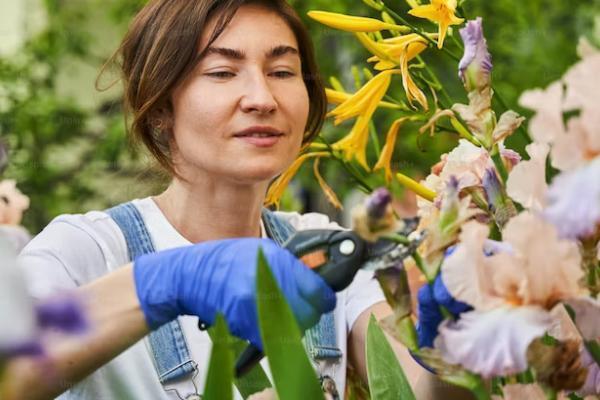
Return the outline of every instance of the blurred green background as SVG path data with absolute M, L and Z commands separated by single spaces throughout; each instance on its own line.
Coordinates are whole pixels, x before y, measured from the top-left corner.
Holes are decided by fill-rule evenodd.
M 125 127 L 120 104 L 120 84 L 102 92 L 96 91 L 94 84 L 102 63 L 116 48 L 132 17 L 145 1 L 137 0 L 4 0 L 0 5 L 0 137 L 10 148 L 10 165 L 3 177 L 16 179 L 21 190 L 31 198 L 31 206 L 24 219 L 25 226 L 35 234 L 57 215 L 104 208 L 120 202 L 158 192 L 165 183 L 150 165 L 144 151 L 132 151 L 125 134 Z M 485 32 L 493 58 L 495 87 L 508 106 L 529 115 L 516 104 L 520 93 L 529 88 L 542 87 L 559 78 L 577 59 L 576 48 L 579 37 L 583 36 L 600 46 L 600 0 L 465 0 L 462 7 L 467 18 L 483 17 Z M 366 16 L 378 17 L 377 13 L 358 0 L 292 0 L 292 4 L 305 19 L 314 40 L 323 77 L 337 76 L 349 91 L 354 91 L 353 65 L 363 68 L 368 55 L 351 34 L 332 30 L 308 19 L 305 12 L 316 9 Z M 424 176 L 440 154 L 454 146 L 457 138 L 447 134 L 417 135 L 418 125 L 401 130 L 393 167 L 411 176 Z M 323 199 L 308 164 L 301 172 L 283 204 L 284 208 L 302 208 L 335 214 Z M 425 60 L 437 73 L 454 100 L 465 103 L 466 97 L 457 76 L 456 63 L 435 48 L 425 52 Z M 322 162 L 320 171 L 343 199 L 356 185 L 335 162 Z M 377 130 L 383 135 L 394 118 L 394 113 L 378 110 L 375 119 Z M 332 140 L 348 132 L 351 123 L 334 128 L 328 120 L 323 135 Z M 409 8 L 403 0 L 386 3 L 403 16 Z M 517 134 L 509 139 L 508 145 L 522 150 L 524 141 Z M 412 22 L 434 32 L 438 28 L 425 21 L 407 17 Z M 397 81 L 389 93 L 399 98 L 405 97 Z M 118 75 L 112 72 L 99 82 L 105 87 Z M 458 49 L 451 39 L 445 44 L 457 54 Z

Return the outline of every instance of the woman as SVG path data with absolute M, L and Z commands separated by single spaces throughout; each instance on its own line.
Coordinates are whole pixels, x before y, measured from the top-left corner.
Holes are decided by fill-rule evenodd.
M 254 299 L 255 255 L 260 246 L 265 252 L 277 280 L 303 329 L 314 325 L 324 313 L 336 328 L 321 351 L 318 372 L 343 394 L 348 359 L 366 382 L 364 349 L 367 321 L 372 312 L 380 319 L 392 313 L 378 286 L 368 273 L 361 271 L 349 288 L 335 296 L 323 281 L 292 256 L 265 237 L 280 241 L 292 229 L 338 227 L 319 214 L 265 213 L 261 209 L 269 182 L 291 164 L 302 146 L 318 132 L 323 122 L 326 103 L 308 34 L 294 11 L 283 1 L 154 0 L 147 5 L 134 19 L 117 55 L 121 57 L 126 106 L 132 117 L 132 133 L 173 177 L 165 192 L 106 211 L 57 217 L 20 254 L 35 297 L 44 297 L 62 290 L 75 289 L 87 299 L 94 328 L 89 336 L 50 347 L 48 356 L 53 363 L 52 380 L 40 365 L 25 359 L 9 367 L 7 398 L 49 398 L 63 393 L 62 399 L 163 399 L 196 398 L 203 388 L 210 348 L 208 334 L 197 329 L 198 318 L 210 326 L 217 311 L 223 313 L 233 333 L 260 346 Z M 413 385 L 424 373 L 396 341 L 394 347 Z

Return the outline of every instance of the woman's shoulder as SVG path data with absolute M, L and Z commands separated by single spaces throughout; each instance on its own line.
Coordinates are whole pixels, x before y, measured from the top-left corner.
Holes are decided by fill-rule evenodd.
M 77 214 L 63 214 L 55 217 L 31 242 L 45 243 L 56 246 L 66 246 L 71 247 L 75 244 L 87 245 L 93 242 L 102 249 L 118 247 L 122 243 L 124 239 L 117 224 L 114 221 L 105 211 L 93 210 L 85 213 Z
M 333 221 L 325 214 L 314 212 L 305 213 L 278 211 L 274 211 L 276 216 L 285 220 L 293 226 L 296 230 L 319 229 L 344 229 L 337 222 Z
M 67 275 L 76 287 L 84 284 L 105 274 L 111 270 L 127 262 L 127 247 L 123 236 L 117 225 L 105 211 L 90 211 L 82 214 L 63 214 L 56 217 L 38 234 L 27 244 L 20 254 L 21 263 L 26 269 L 31 270 L 35 276 Z

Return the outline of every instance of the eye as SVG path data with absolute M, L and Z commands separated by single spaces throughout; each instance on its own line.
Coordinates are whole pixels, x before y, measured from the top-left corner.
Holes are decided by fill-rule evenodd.
M 295 76 L 295 73 L 288 71 L 283 70 L 281 71 L 277 71 L 271 74 L 272 75 L 278 78 L 286 78 Z
M 229 78 L 235 76 L 235 74 L 229 71 L 218 71 L 214 72 L 206 73 L 205 75 L 217 78 L 221 78 L 221 79 L 225 78 Z

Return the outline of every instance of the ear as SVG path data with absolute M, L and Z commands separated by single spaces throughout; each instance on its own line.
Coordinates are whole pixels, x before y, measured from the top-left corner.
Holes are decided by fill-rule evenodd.
M 172 108 L 169 103 L 168 105 L 159 108 L 153 113 L 149 120 L 151 126 L 153 130 L 158 131 L 162 134 L 171 133 L 174 124 L 174 120 L 173 115 Z

